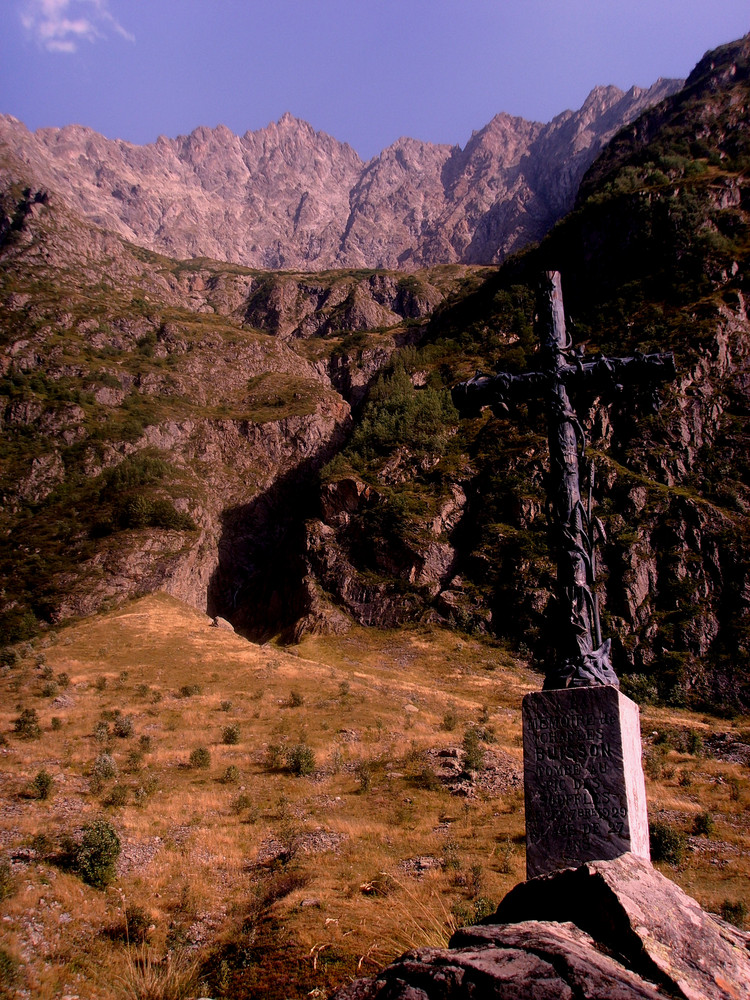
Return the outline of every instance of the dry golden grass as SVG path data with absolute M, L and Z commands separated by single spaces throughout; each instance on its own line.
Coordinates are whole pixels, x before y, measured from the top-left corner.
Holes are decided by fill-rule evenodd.
M 1 787 L 0 850 L 12 863 L 14 886 L 2 906 L 3 949 L 19 962 L 18 985 L 38 998 L 74 995 L 84 1000 L 134 996 L 296 997 L 327 994 L 354 975 L 373 972 L 408 947 L 445 942 L 453 927 L 479 917 L 524 875 L 523 800 L 518 784 L 507 780 L 496 795 L 477 787 L 469 798 L 453 795 L 445 785 L 419 779 L 420 771 L 436 765 L 435 750 L 459 746 L 466 725 L 480 721 L 496 733 L 491 749 L 511 777 L 521 772 L 520 707 L 522 696 L 540 680 L 497 645 L 435 629 L 389 632 L 358 629 L 343 637 L 309 637 L 293 651 L 257 646 L 209 625 L 208 618 L 164 595 L 155 595 L 43 637 L 23 650 L 22 660 L 0 676 Z M 742 766 L 663 747 L 649 785 L 651 810 L 687 830 L 706 808 L 716 820 L 712 838 L 693 837 L 685 866 L 666 872 L 711 908 L 742 897 L 750 843 L 750 789 Z M 124 844 L 116 879 L 104 892 L 87 886 L 56 857 L 61 839 L 102 814 L 115 826 Z M 700 720 L 686 712 L 645 711 L 645 734 L 670 725 L 708 732 L 731 724 Z M 314 773 L 297 777 L 278 765 L 300 743 L 315 753 Z M 38 711 L 42 739 L 23 740 L 13 733 L 14 721 L 25 707 Z M 124 913 L 138 907 L 149 942 L 126 941 Z M 47 800 L 29 797 L 30 782 L 42 767 L 54 777 L 53 795 Z M 113 758 L 118 774 L 96 781 L 96 760 L 104 753 Z M 208 768 L 190 766 L 191 753 L 203 747 L 211 754 Z M 226 727 L 238 727 L 237 742 L 225 742 Z

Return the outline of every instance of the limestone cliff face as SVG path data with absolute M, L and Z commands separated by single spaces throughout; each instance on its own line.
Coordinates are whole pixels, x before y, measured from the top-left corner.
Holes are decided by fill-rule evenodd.
M 501 114 L 473 136 L 464 149 L 402 138 L 365 165 L 351 148 L 288 114 L 263 129 L 237 136 L 224 127 L 195 129 L 190 135 L 138 147 L 75 125 L 31 133 L 12 116 L 0 116 L 0 141 L 18 158 L 35 185 L 58 193 L 73 212 L 137 244 L 174 257 L 211 257 L 261 269 L 319 270 L 337 267 L 416 268 L 451 262 L 491 264 L 545 233 L 572 205 L 580 178 L 608 139 L 627 122 L 678 88 L 680 81 L 660 80 L 646 91 L 636 87 L 625 93 L 613 87 L 596 88 L 579 111 L 565 111 L 546 126 Z

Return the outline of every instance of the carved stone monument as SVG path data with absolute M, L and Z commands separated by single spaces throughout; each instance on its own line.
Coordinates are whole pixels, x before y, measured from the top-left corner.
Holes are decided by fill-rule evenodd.
M 537 311 L 542 370 L 518 375 L 507 373 L 476 377 L 453 388 L 454 402 L 463 413 L 478 413 L 486 405 L 497 412 L 534 395 L 543 395 L 546 401 L 550 462 L 548 506 L 557 563 L 556 656 L 541 691 L 525 696 L 523 704 L 524 772 L 528 878 L 591 861 L 610 860 L 628 852 L 649 860 L 649 843 L 638 706 L 619 692 L 619 682 L 610 662 L 610 639 L 602 640 L 595 584 L 597 542 L 605 536 L 602 524 L 592 513 L 593 467 L 588 468 L 588 504 L 583 504 L 578 465 L 585 461 L 585 437 L 568 392 L 585 388 L 599 395 L 631 384 L 650 388 L 676 375 L 672 354 L 653 354 L 585 362 L 571 344 L 566 332 L 559 272 L 545 272 L 540 283 Z

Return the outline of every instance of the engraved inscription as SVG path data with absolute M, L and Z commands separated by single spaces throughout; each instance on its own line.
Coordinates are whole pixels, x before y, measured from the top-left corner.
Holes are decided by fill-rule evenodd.
M 615 776 L 621 769 L 621 750 L 611 741 L 619 721 L 616 713 L 591 712 L 583 714 L 538 715 L 528 720 L 527 737 L 531 745 L 536 805 L 527 820 L 528 833 L 532 841 L 542 837 L 553 816 L 556 838 L 567 842 L 562 855 L 572 858 L 589 855 L 594 843 L 604 838 L 627 838 L 629 833 L 627 804 L 624 788 Z
M 590 860 L 607 860 L 632 850 L 647 858 L 642 841 L 647 843 L 647 819 L 645 811 L 645 793 L 635 793 L 642 785 L 639 738 L 640 732 L 637 707 L 614 688 L 605 686 L 529 693 L 524 699 L 523 716 L 528 878 Z

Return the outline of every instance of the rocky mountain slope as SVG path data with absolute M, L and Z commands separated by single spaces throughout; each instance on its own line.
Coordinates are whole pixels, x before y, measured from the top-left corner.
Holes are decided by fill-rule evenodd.
M 536 248 L 516 257 L 463 301 L 436 313 L 418 352 L 402 355 L 377 384 L 346 450 L 326 470 L 320 517 L 307 528 L 307 561 L 321 591 L 363 623 L 378 614 L 391 624 L 425 614 L 450 618 L 463 628 L 492 629 L 544 660 L 555 643 L 547 616 L 554 569 L 545 528 L 545 434 L 542 407 L 531 403 L 509 414 L 462 421 L 441 402 L 438 391 L 479 368 L 518 371 L 536 364 L 532 322 L 536 279 L 541 270 L 561 268 L 570 333 L 589 355 L 672 349 L 677 357 L 678 381 L 664 390 L 662 406 L 654 412 L 650 398 L 625 394 L 613 400 L 581 397 L 577 403 L 599 481 L 598 512 L 608 526 L 609 538 L 601 552 L 600 583 L 607 632 L 616 637 L 617 672 L 633 674 L 629 689 L 641 697 L 696 698 L 723 708 L 750 703 L 750 481 L 748 467 L 750 321 L 747 310 L 750 198 L 746 172 L 750 163 L 750 37 L 711 53 L 697 66 L 685 89 L 650 112 L 598 162 L 583 183 L 577 208 Z
M 0 195 L 0 322 L 3 372 L 0 382 L 2 533 L 0 544 L 6 636 L 24 632 L 24 614 L 53 620 L 95 610 L 111 598 L 163 588 L 199 607 L 231 608 L 237 593 L 284 537 L 290 516 L 279 509 L 305 502 L 315 469 L 343 444 L 351 424 L 350 403 L 360 399 L 373 375 L 398 346 L 417 336 L 431 310 L 456 286 L 479 281 L 479 274 L 462 267 L 445 267 L 406 276 L 387 272 L 344 272 L 281 276 L 209 261 L 179 262 L 142 250 L 70 213 L 57 196 L 29 189 L 22 164 L 5 159 L 6 184 Z
M 474 135 L 463 149 L 402 138 L 366 164 L 351 148 L 288 114 L 263 129 L 237 136 L 224 127 L 195 129 L 191 134 L 141 147 L 108 139 L 79 125 L 30 133 L 20 121 L 0 115 L 0 141 L 22 162 L 30 184 L 57 192 L 73 212 L 144 247 L 175 257 L 210 257 L 262 269 L 395 268 L 410 270 L 445 263 L 492 264 L 542 235 L 571 208 L 581 177 L 608 139 L 641 112 L 677 89 L 681 81 L 661 80 L 648 89 L 597 87 L 579 110 L 563 112 L 546 125 L 500 114 Z

